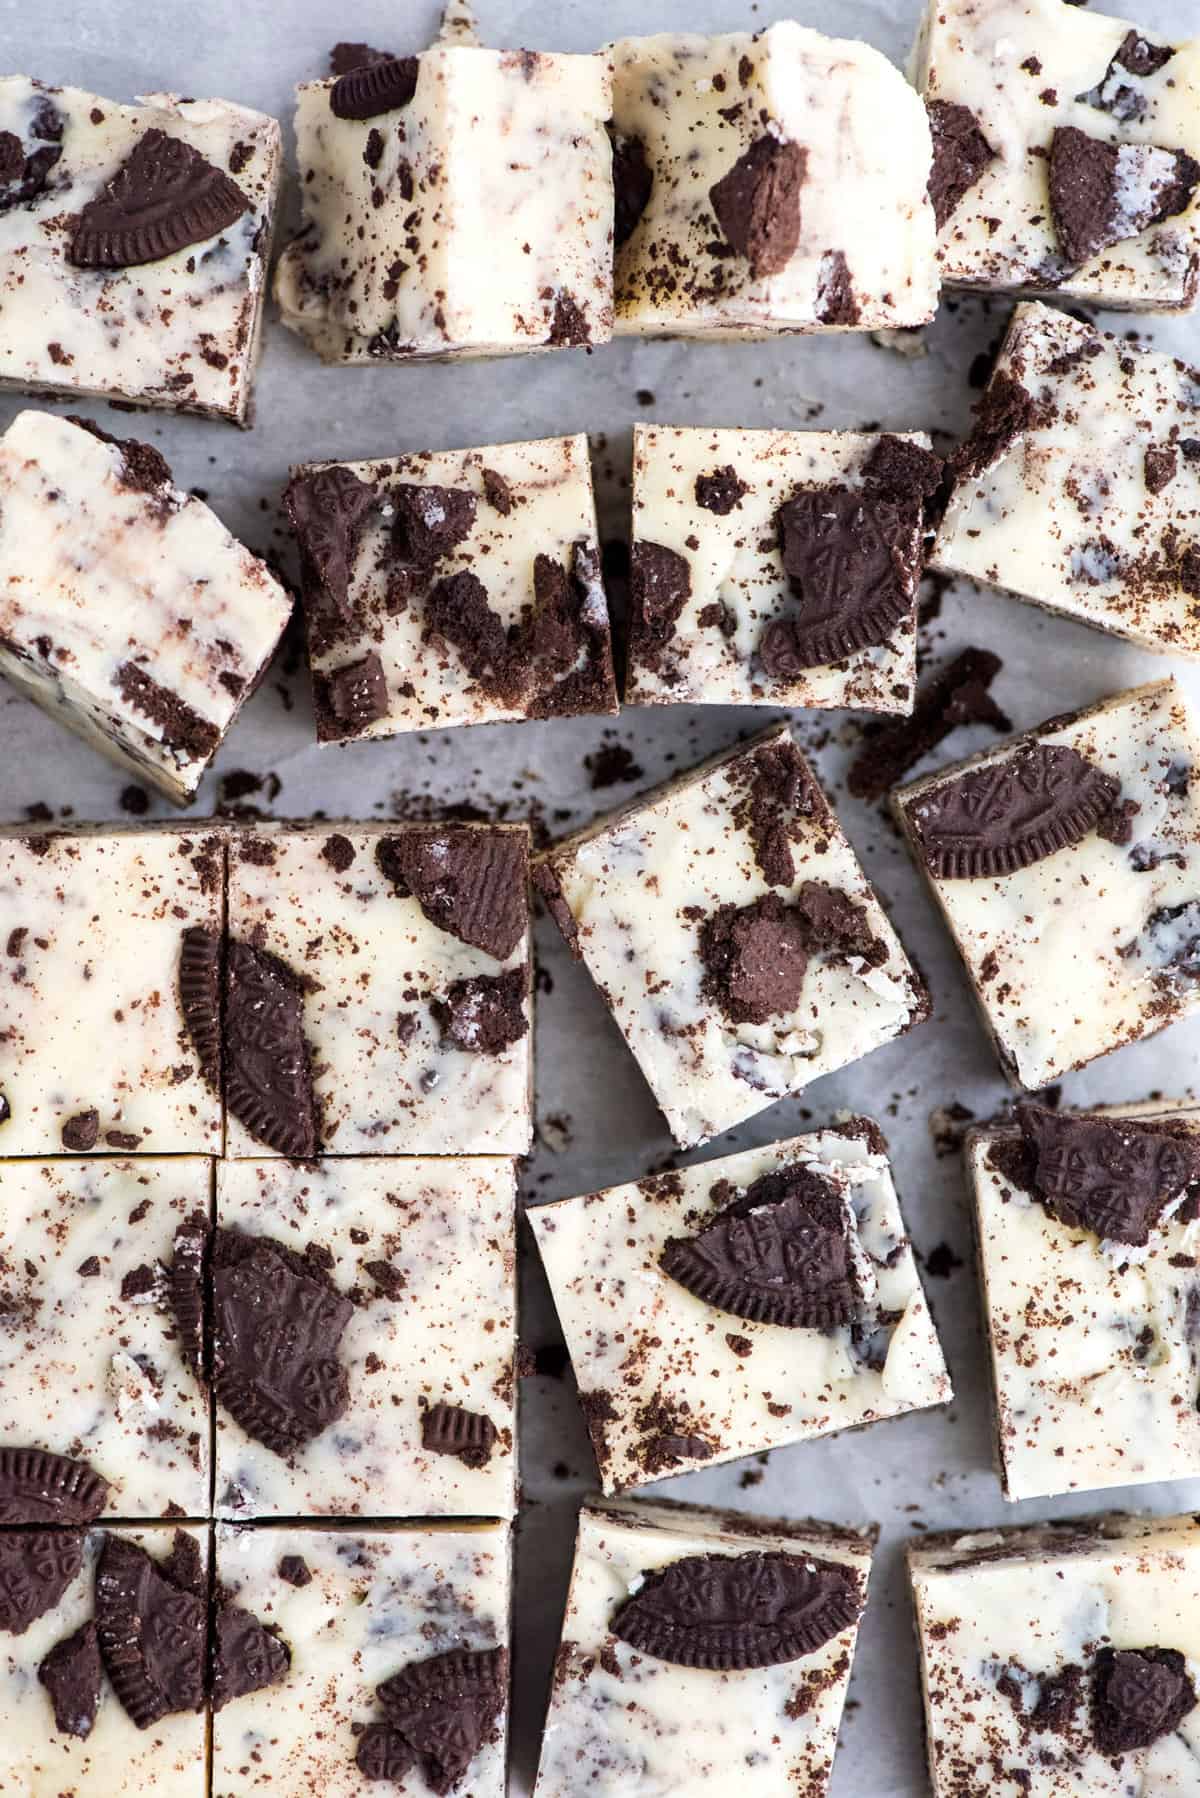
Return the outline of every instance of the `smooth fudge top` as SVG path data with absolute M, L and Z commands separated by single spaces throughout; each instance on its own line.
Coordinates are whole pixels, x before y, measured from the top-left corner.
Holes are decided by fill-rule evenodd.
M 245 423 L 249 403 L 281 157 L 280 131 L 275 119 L 228 102 L 154 94 L 126 107 L 76 88 L 57 88 L 17 75 L 0 77 L 0 384 L 109 396 L 175 410 L 197 411 Z

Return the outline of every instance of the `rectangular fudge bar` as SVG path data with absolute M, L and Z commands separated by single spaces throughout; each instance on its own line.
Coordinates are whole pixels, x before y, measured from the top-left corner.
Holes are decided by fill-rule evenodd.
M 537 1798 L 624 1798 L 634 1790 L 670 1792 L 676 1798 L 736 1789 L 751 1798 L 823 1798 L 828 1789 L 858 1627 L 866 1596 L 874 1534 L 810 1521 L 786 1522 L 675 1504 L 596 1501 L 584 1506 L 535 1793 Z
M 841 707 L 905 714 L 912 710 L 915 681 L 916 596 L 923 550 L 923 499 L 940 484 L 942 464 L 929 451 L 928 436 L 677 428 L 643 424 L 634 428 L 632 610 L 626 702 Z
M 528 1211 L 565 1333 L 605 1492 L 640 1485 L 704 1462 L 722 1461 L 945 1401 L 951 1386 L 900 1213 L 882 1136 L 870 1119 L 854 1118 L 824 1131 Z
M 1153 312 L 1188 310 L 1200 292 L 1200 210 L 1194 198 L 1200 179 L 1200 37 L 1167 44 L 1129 22 L 1051 0 L 930 0 L 912 58 L 912 77 L 926 99 L 935 152 L 930 188 L 939 228 L 938 254 L 943 281 L 992 292 L 1053 292 L 1057 298 Z
M 382 1529 L 218 1526 L 215 1567 L 221 1588 L 287 1643 L 292 1661 L 281 1685 L 243 1698 L 213 1718 L 212 1798 L 246 1798 L 250 1791 L 269 1790 L 273 1798 L 360 1798 L 379 1789 L 413 1795 L 451 1791 L 465 1798 L 504 1798 L 507 1723 L 510 1549 L 508 1525 L 422 1525 Z
M 933 567 L 984 582 L 1163 653 L 1200 657 L 1200 392 L 1200 375 L 1177 358 L 1131 344 L 1039 303 L 1017 306 L 971 436 L 953 457 L 954 486 L 930 556 Z
M 680 1146 L 693 1147 L 902 1033 L 928 1015 L 928 997 L 808 765 L 782 725 L 729 750 L 546 851 L 537 864 L 534 880 L 573 953 L 583 960 L 615 1018 Z
M 1176 1798 L 1195 1791 L 1200 1749 L 1200 1525 L 1194 1517 L 1138 1518 L 1112 1515 L 1065 1523 L 921 1538 L 909 1551 L 922 1664 L 930 1773 L 934 1798 L 991 1798 L 1008 1789 L 1033 1798 L 1127 1798 L 1136 1793 Z
M 1119 693 L 898 789 L 893 804 L 952 934 L 1004 1071 L 1015 1084 L 1031 1090 L 1193 1012 L 1200 1003 L 1200 912 L 1195 881 L 1200 849 L 1200 734 L 1174 681 L 1166 680 Z
M 355 67 L 339 56 L 334 78 L 300 86 L 295 121 L 304 213 L 301 232 L 283 252 L 274 283 L 283 318 L 327 363 L 352 363 L 491 354 L 604 342 L 612 333 L 612 174 L 606 122 L 611 115 L 611 72 L 605 57 L 492 50 L 461 42 L 438 42 L 418 56 L 393 57 L 358 46 L 338 47 L 371 59 Z
M 57 88 L 14 74 L 0 78 L 0 387 L 104 397 L 247 423 L 257 358 L 282 151 L 277 121 L 227 101 L 151 94 L 126 107 L 75 88 Z
M 319 740 L 338 741 L 506 719 L 617 712 L 617 701 L 587 440 L 581 436 L 415 455 L 385 461 L 301 467 L 285 495 L 302 552 L 306 628 Z
M 234 540 L 204 502 L 174 486 L 170 469 L 157 450 L 145 443 L 112 438 L 94 425 L 25 410 L 0 439 L 0 671 L 58 721 L 178 803 L 188 803 L 238 712 L 265 672 L 291 613 L 291 599 L 262 562 Z

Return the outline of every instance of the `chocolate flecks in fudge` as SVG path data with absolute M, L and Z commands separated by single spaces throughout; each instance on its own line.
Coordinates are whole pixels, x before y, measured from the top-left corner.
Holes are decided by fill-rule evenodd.
M 377 488 L 361 480 L 345 467 L 331 467 L 294 477 L 284 493 L 284 504 L 300 546 L 304 577 L 304 597 L 309 626 L 317 644 L 336 636 L 336 626 L 353 622 L 348 596 L 350 578 L 365 518 L 378 500 Z
M 226 1102 L 230 1111 L 261 1143 L 291 1157 L 304 1160 L 315 1155 L 318 1143 L 317 1107 L 313 1089 L 310 1047 L 304 1033 L 303 982 L 278 956 L 233 939 L 226 944 L 222 1050 Z
M 727 464 L 708 474 L 698 476 L 695 482 L 695 496 L 697 505 L 721 517 L 727 516 L 739 505 L 741 500 L 750 490 L 748 484 L 742 481 L 732 466 Z
M 377 1696 L 389 1725 L 407 1742 L 431 1791 L 443 1798 L 461 1782 L 482 1746 L 493 1737 L 497 1720 L 507 1699 L 508 1655 L 502 1648 L 475 1651 L 459 1650 L 410 1663 L 378 1687 Z
M 788 264 L 799 242 L 801 211 L 800 195 L 806 172 L 807 153 L 796 143 L 767 134 L 755 140 L 720 181 L 711 188 L 709 196 L 720 230 L 733 251 L 748 262 L 756 280 L 778 273 Z
M 793 1012 L 798 1005 L 808 963 L 808 933 L 799 913 L 772 892 L 744 906 L 724 905 L 703 922 L 700 935 L 700 955 L 704 970 L 702 992 L 731 1023 L 766 1024 L 772 1017 Z
M 483 832 L 463 829 L 437 833 L 414 831 L 382 838 L 375 849 L 378 866 L 400 896 L 415 896 L 425 916 L 437 927 L 502 962 L 514 952 L 527 927 L 527 847 L 521 833 Z
M 1055 1733 L 1064 1733 L 1069 1729 L 1083 1695 L 1084 1670 L 1073 1663 L 1057 1673 L 1041 1681 L 1039 1692 L 1030 1720 L 1034 1728 Z
M 637 1457 L 644 1472 L 652 1478 L 677 1469 L 681 1463 L 709 1460 L 714 1452 L 713 1444 L 689 1429 L 686 1404 L 676 1411 L 657 1394 L 636 1410 L 634 1423 L 642 1438 L 638 1445 Z
M 0 215 L 18 205 L 24 205 L 38 197 L 46 189 L 50 174 L 62 156 L 63 119 L 48 98 L 43 98 L 31 123 L 30 134 L 35 146 L 26 154 L 20 139 L 10 132 L 0 133 Z
M 81 1531 L 56 1528 L 0 1533 L 0 1629 L 12 1635 L 22 1635 L 31 1623 L 54 1607 L 77 1575 L 82 1564 L 83 1538 Z
M 1075 98 L 1109 114 L 1120 123 L 1129 123 L 1143 118 L 1148 110 L 1146 97 L 1138 88 L 1130 85 L 1123 77 L 1128 74 L 1140 79 L 1155 73 L 1175 55 L 1173 47 L 1153 44 L 1132 28 L 1124 38 L 1101 80 L 1095 87 Z
M 172 1263 L 168 1279 L 168 1297 L 179 1335 L 180 1350 L 187 1365 L 198 1378 L 205 1378 L 205 1282 L 208 1252 L 208 1228 L 202 1218 L 179 1227 L 175 1234 Z
M 1200 1139 L 1158 1127 L 1149 1121 L 1111 1120 L 1057 1113 L 1028 1102 L 1017 1106 L 1016 1115 L 1025 1142 L 1032 1153 L 1031 1189 L 1050 1213 L 1068 1226 L 1089 1230 L 1102 1239 L 1145 1247 L 1165 1208 L 1200 1180 Z
M 1168 1648 L 1148 1647 L 1138 1650 L 1101 1649 L 1094 1662 L 1091 1680 L 1091 1718 L 1093 1737 L 1102 1754 L 1114 1756 L 1145 1748 L 1176 1730 L 1197 1703 L 1197 1693 L 1187 1673 L 1184 1654 Z
M 367 1779 L 400 1783 L 416 1764 L 416 1755 L 401 1732 L 388 1724 L 376 1722 L 362 1727 L 356 1747 L 355 1762 L 358 1769 Z
M 950 465 L 956 477 L 969 479 L 976 477 L 1001 457 L 1018 437 L 1048 421 L 1048 409 L 1038 405 L 1025 387 L 1004 369 L 992 378 L 976 410 L 976 420 L 970 435 L 954 452 L 950 459 Z
M 392 52 L 378 50 L 364 43 L 341 41 L 333 46 L 329 56 L 330 72 L 334 77 L 339 77 L 356 69 L 393 60 Z
M 117 669 L 114 682 L 126 703 L 139 712 L 159 728 L 165 746 L 184 755 L 189 759 L 205 759 L 215 751 L 220 741 L 220 730 L 214 723 L 203 718 L 177 694 L 158 682 L 143 669 L 131 662 L 123 662 Z
M 928 184 L 928 191 L 938 230 L 942 228 L 963 198 L 995 156 L 974 115 L 967 106 L 947 101 L 926 99 L 926 105 L 933 143 L 933 162 Z
M 139 1729 L 149 1728 L 167 1714 L 199 1710 L 204 1700 L 207 1608 L 203 1598 L 174 1584 L 149 1554 L 128 1539 L 106 1534 L 97 1569 L 95 1588 L 96 1619 L 101 1656 L 120 1703 Z
M 651 541 L 641 539 L 632 546 L 630 577 L 630 625 L 631 649 L 642 664 L 655 670 L 661 666 L 663 653 L 674 635 L 678 620 L 691 593 L 691 571 L 689 562 L 674 550 Z
M 998 878 L 1024 868 L 1082 840 L 1112 810 L 1119 797 L 1119 783 L 1067 746 L 1032 743 L 1003 759 L 949 781 L 914 803 L 910 813 L 924 859 L 938 878 Z
M 481 471 L 481 476 L 485 497 L 490 506 L 506 518 L 512 513 L 515 503 L 512 491 L 506 479 L 496 470 L 484 466 Z
M 122 478 L 123 484 L 133 490 L 152 494 L 164 486 L 171 486 L 173 478 L 171 467 L 155 447 L 140 440 L 122 438 L 112 435 L 93 422 L 80 416 L 68 415 L 68 420 L 94 437 L 120 451 L 123 463 Z
M 94 1110 L 90 1109 L 74 1115 L 66 1120 L 62 1126 L 61 1135 L 64 1147 L 72 1152 L 87 1152 L 95 1147 L 99 1136 L 99 1114 Z
M 224 1603 L 217 1606 L 213 1622 L 210 1685 L 213 1710 L 218 1711 L 235 1699 L 276 1684 L 285 1679 L 291 1663 L 291 1652 L 287 1645 L 250 1612 L 235 1604 Z
M 38 1448 L 0 1448 L 0 1526 L 43 1524 L 82 1525 L 94 1521 L 104 1509 L 109 1488 L 108 1482 L 86 1463 Z
M 441 1031 L 443 1041 L 463 1051 L 495 1056 L 501 1054 L 527 1033 L 529 1027 L 525 1004 L 528 970 L 524 965 L 495 976 L 466 977 L 450 983 L 444 998 L 431 1001 L 431 1009 Z
M 155 128 L 145 133 L 99 195 L 87 202 L 79 216 L 67 255 L 76 267 L 119 269 L 156 261 L 223 233 L 252 206 L 249 199 L 226 172 L 216 167 L 187 142 Z
M 488 1416 L 455 1405 L 439 1403 L 424 1411 L 421 1420 L 422 1447 L 428 1452 L 457 1457 L 467 1468 L 478 1469 L 486 1466 L 497 1440 L 497 1430 Z
M 342 665 L 322 677 L 318 697 L 319 725 L 323 736 L 330 738 L 355 735 L 386 714 L 388 707 L 387 683 L 381 660 L 377 652 L 371 651 L 355 662 Z
M 586 316 L 572 295 L 565 291 L 557 293 L 549 332 L 546 339 L 547 344 L 553 347 L 578 347 L 591 343 L 591 330 Z
M 279 1577 L 288 1584 L 299 1589 L 308 1586 L 312 1580 L 312 1573 L 302 1556 L 294 1553 L 282 1557 L 279 1563 L 278 1570 Z
M 819 271 L 816 302 L 816 316 L 820 323 L 836 326 L 854 326 L 862 313 L 854 291 L 852 276 L 844 253 L 840 250 L 829 250 L 823 255 Z
M 612 170 L 614 191 L 614 247 L 619 248 L 632 236 L 649 202 L 653 188 L 654 176 L 646 156 L 645 147 L 640 137 L 616 133 L 610 125 L 613 156 Z
M 329 94 L 330 108 L 334 116 L 342 119 L 364 121 L 407 106 L 415 95 L 419 77 L 419 59 L 413 56 L 392 57 L 355 64 L 337 78 Z
M 321 851 L 322 858 L 338 873 L 345 873 L 353 864 L 356 858 L 356 852 L 349 839 L 339 833 L 334 833 L 325 841 Z
M 851 1569 L 811 1557 L 777 1551 L 734 1555 L 692 1555 L 644 1574 L 638 1591 L 619 1606 L 610 1623 L 611 1632 L 640 1652 L 676 1665 L 722 1671 L 779 1665 L 812 1653 L 857 1622 L 864 1603 L 860 1580 Z
M 557 875 L 548 863 L 540 863 L 533 869 L 532 884 L 559 930 L 573 957 L 579 959 L 581 955 L 578 925 L 563 894 Z
M 154 1269 L 147 1264 L 142 1264 L 126 1272 L 122 1280 L 120 1290 L 121 1299 L 126 1302 L 132 1302 L 154 1293 L 158 1284 L 158 1277 Z
M 956 729 L 967 724 L 985 724 L 1003 733 L 1012 729 L 1011 720 L 997 707 L 988 690 L 1003 666 L 999 656 L 973 647 L 966 649 L 919 690 L 912 716 L 867 733 L 864 747 L 847 772 L 848 791 L 856 797 L 873 800 L 882 797 L 912 768 Z
M 180 1004 L 183 1018 L 205 1079 L 217 1092 L 221 1090 L 221 1015 L 222 943 L 219 933 L 202 926 L 191 926 L 182 933 L 179 974 Z
M 1051 213 L 1062 253 L 1070 265 L 1078 266 L 1114 244 L 1122 242 L 1186 209 L 1200 183 L 1200 163 L 1184 151 L 1152 145 L 1118 145 L 1092 137 L 1073 126 L 1058 127 L 1050 143 L 1049 186 Z
M 102 1672 L 97 1628 L 90 1620 L 69 1636 L 54 1645 L 38 1666 L 37 1677 L 50 1696 L 58 1732 L 86 1740 L 94 1726 L 100 1699 Z

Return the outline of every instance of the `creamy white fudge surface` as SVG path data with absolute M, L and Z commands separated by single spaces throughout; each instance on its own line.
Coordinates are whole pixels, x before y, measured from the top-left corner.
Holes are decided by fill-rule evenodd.
M 675 1504 L 596 1501 L 584 1506 L 535 1791 L 537 1798 L 629 1798 L 633 1793 L 688 1798 L 718 1790 L 739 1790 L 754 1798 L 825 1798 L 870 1567 L 873 1534 L 808 1521 L 791 1523 Z M 808 1645 L 803 1649 L 789 1627 L 794 1616 Z
M 611 114 L 611 72 L 605 57 L 502 51 L 446 40 L 414 57 L 382 58 L 334 79 L 300 86 L 295 123 L 303 205 L 302 231 L 284 250 L 274 282 L 284 322 L 331 364 L 503 353 L 607 341 L 612 329 L 611 233 L 613 212 L 611 154 L 605 124 Z
M 314 1154 L 521 1154 L 530 1146 L 532 1057 L 527 855 L 528 833 L 523 827 L 336 825 L 262 830 L 230 843 L 225 1028 L 226 1153 L 252 1159 L 273 1152 L 309 1159 Z M 258 1013 L 265 992 L 271 1040 L 263 1042 Z
M 290 616 L 291 600 L 263 563 L 233 539 L 205 503 L 173 486 L 170 469 L 156 450 L 135 440 L 109 439 L 66 418 L 31 410 L 20 413 L 0 440 L 0 671 L 60 722 L 178 803 L 188 802 L 238 711 L 264 673 Z
M 1200 1774 L 1200 1525 L 1194 1517 L 1139 1518 L 1111 1514 L 1077 1522 L 919 1539 L 909 1553 L 921 1654 L 933 1798 L 990 1798 L 1006 1788 L 1041 1798 L 1188 1798 Z
M 229 1517 L 347 1515 L 510 1515 L 515 1508 L 515 1176 L 513 1162 L 499 1158 L 351 1160 L 338 1157 L 300 1166 L 281 1160 L 222 1163 L 217 1176 L 217 1227 L 270 1238 L 302 1253 L 311 1246 L 334 1257 L 327 1270 L 339 1289 L 355 1298 L 355 1309 L 339 1344 L 338 1357 L 349 1376 L 349 1401 L 342 1417 L 286 1460 L 250 1436 L 224 1409 L 217 1405 L 216 1486 L 218 1510 Z
M 722 754 L 545 852 L 535 869 L 535 882 L 573 952 L 584 961 L 649 1083 L 678 1144 L 692 1147 L 896 1036 L 927 1016 L 928 998 L 823 794 L 785 727 L 779 726 Z
M 41 1156 L 88 1151 L 155 1154 L 220 1151 L 221 1100 L 204 1079 L 181 1005 L 180 980 L 185 931 L 219 932 L 223 916 L 223 850 L 217 835 L 176 830 L 0 832 L 0 1156 Z
M 912 711 L 915 682 L 916 592 L 922 560 L 922 495 L 905 468 L 892 475 L 884 459 L 896 444 L 928 453 L 928 436 L 685 428 L 638 424 L 634 429 L 633 498 L 633 610 L 626 702 L 841 707 L 904 714 Z M 917 458 L 936 486 L 941 464 L 929 455 Z
M 246 423 L 257 355 L 282 155 L 280 129 L 275 119 L 230 102 L 151 93 L 129 107 L 75 88 L 58 88 L 16 74 L 0 78 L 0 386 L 109 397 Z M 81 216 L 95 227 L 84 244 L 78 236 Z
M 587 438 L 576 436 L 415 455 L 384 461 L 304 466 L 295 473 L 286 498 L 303 554 L 306 626 L 319 738 L 328 742 L 491 721 L 618 710 Z
M 1200 914 L 1195 876 L 1200 853 L 1200 732 L 1173 680 L 1126 691 L 896 790 L 895 809 L 952 933 L 1005 1073 L 1029 1091 L 1194 1011 L 1200 1000 Z
M 944 1401 L 951 1387 L 898 1205 L 884 1143 L 870 1119 L 851 1119 L 844 1125 L 620 1187 L 527 1210 L 568 1343 L 605 1492 Z
M 933 317 L 938 295 L 934 217 L 926 192 L 932 144 L 923 111 L 897 70 L 874 48 L 783 21 L 762 32 L 712 36 L 661 34 L 612 44 L 617 333 L 756 337 L 780 332 L 918 326 Z
M 953 461 L 955 484 L 931 554 L 932 566 L 995 586 L 1163 653 L 1200 657 L 1200 574 L 1193 541 L 1200 533 L 1200 372 L 1170 356 L 1131 344 L 1037 302 L 1017 306 L 973 432 Z
M 504 1798 L 507 1705 L 489 1721 L 468 1709 L 465 1718 L 435 1700 L 417 1742 L 425 1757 L 393 1744 L 395 1776 L 380 1788 L 355 1764 L 366 1727 L 385 1718 L 376 1690 L 411 1666 L 457 1652 L 483 1657 L 506 1648 L 509 1636 L 510 1531 L 506 1524 L 397 1526 L 372 1530 L 217 1526 L 215 1546 L 217 1578 L 235 1602 L 278 1631 L 291 1650 L 291 1668 L 282 1684 L 240 1699 L 213 1717 L 212 1798 L 246 1798 L 250 1792 L 269 1791 L 273 1798 L 358 1798 L 378 1788 L 419 1798 L 431 1791 L 452 1790 L 463 1798 Z M 426 1770 L 456 1753 L 467 1762 L 452 1785 L 431 1783 Z

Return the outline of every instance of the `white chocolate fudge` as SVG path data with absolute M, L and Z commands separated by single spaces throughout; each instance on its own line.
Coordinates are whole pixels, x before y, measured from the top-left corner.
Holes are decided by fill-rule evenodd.
M 786 1522 L 661 1502 L 636 1504 L 612 1500 L 591 1502 L 581 1511 L 572 1577 L 535 1791 L 536 1798 L 624 1798 L 641 1791 L 686 1798 L 735 1789 L 753 1798 L 826 1798 L 870 1567 L 874 1534 L 808 1521 Z
M 205 503 L 173 486 L 170 469 L 155 449 L 44 412 L 24 411 L 0 439 L 0 671 L 52 716 L 177 803 L 189 801 L 244 701 L 259 683 L 289 619 L 291 600 L 263 563 L 235 541 Z
M 223 851 L 219 836 L 170 830 L 19 833 L 0 831 L 0 1156 L 43 1156 L 71 1152 L 167 1154 L 220 1151 L 222 1111 L 217 1093 L 206 1083 L 186 1017 L 181 981 L 190 931 L 218 934 L 223 920 Z
M 760 33 L 657 35 L 612 44 L 617 330 L 622 334 L 757 338 L 777 333 L 918 326 L 934 316 L 938 292 L 933 210 L 926 194 L 932 147 L 927 121 L 900 73 L 874 48 L 783 21 Z
M 526 829 L 519 827 L 398 825 L 260 829 L 231 845 L 222 1055 L 227 1116 L 226 1152 L 232 1157 L 395 1154 L 521 1154 L 530 1146 L 531 986 Z
M 213 1717 L 212 1798 L 246 1798 L 251 1791 L 269 1790 L 273 1798 L 357 1798 L 380 1789 L 412 1795 L 454 1792 L 464 1798 L 502 1798 L 505 1791 L 510 1546 L 508 1525 L 426 1525 L 371 1530 L 218 1526 L 215 1546 L 217 1579 L 235 1603 L 278 1631 L 291 1650 L 291 1666 L 281 1685 L 243 1698 Z
M 941 481 L 941 462 L 929 452 L 928 436 L 644 426 L 634 429 L 632 603 L 627 700 L 632 703 L 745 704 L 797 707 L 849 707 L 907 715 L 912 710 L 916 676 L 916 594 L 923 555 L 923 500 Z
M 949 1380 L 900 1212 L 883 1141 L 872 1121 L 860 1117 L 821 1132 L 527 1211 L 559 1311 L 606 1492 L 945 1401 L 951 1396 Z
M 227 101 L 151 94 L 126 107 L 76 88 L 56 88 L 17 75 L 0 77 L 0 386 L 105 397 L 247 423 L 258 350 L 282 149 L 276 120 Z
M 547 851 L 536 864 L 535 882 L 570 947 L 592 974 L 681 1147 L 695 1146 L 898 1035 L 927 1016 L 928 997 L 823 794 L 784 726 L 725 752 Z
M 1058 298 L 1133 310 L 1180 311 L 1193 306 L 1200 286 L 1200 160 L 1200 38 L 1166 43 L 1132 23 L 1055 0 L 930 0 L 912 58 L 912 77 L 926 100 L 935 147 L 930 189 L 938 223 L 938 255 L 943 281 L 987 291 L 1053 291 Z
M 274 286 L 284 321 L 328 363 L 346 363 L 492 354 L 605 342 L 612 330 L 611 240 L 613 208 L 610 146 L 604 125 L 611 115 L 611 74 L 604 57 L 496 50 L 445 40 L 417 56 L 391 57 L 359 47 L 371 60 L 329 79 L 300 86 L 295 120 L 303 206 L 303 228 L 280 259 Z
M 1197 901 L 1197 866 L 1200 859 L 1200 734 L 1173 680 L 1125 691 L 896 790 L 897 814 L 948 924 L 1006 1075 L 1029 1091 L 1193 1012 L 1200 1003 L 1200 905 Z
M 953 457 L 954 487 L 931 554 L 933 567 L 995 586 L 1160 652 L 1200 658 L 1200 375 L 1171 356 L 1128 343 L 1036 302 L 1017 306 L 972 435 Z
M 488 721 L 618 710 L 587 439 L 579 436 L 409 456 L 385 462 L 306 465 L 292 479 L 286 499 L 301 547 L 308 648 L 320 741 L 341 741 Z
M 909 1551 L 921 1653 L 932 1798 L 990 1798 L 1007 1789 L 1034 1798 L 1184 1798 L 1196 1790 L 1200 1753 L 1200 1525 L 1194 1517 L 1140 1518 L 1112 1515 L 1065 1523 L 921 1538 Z

